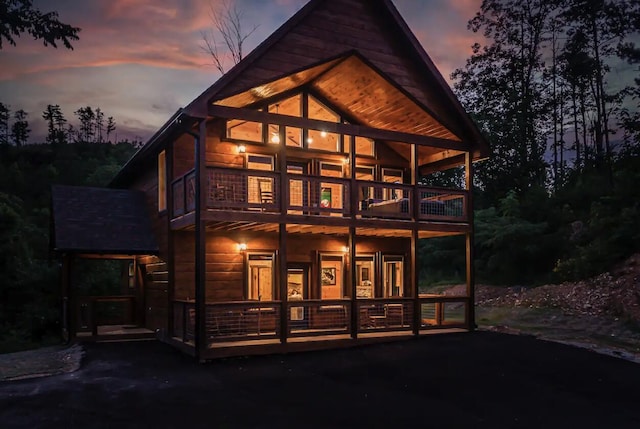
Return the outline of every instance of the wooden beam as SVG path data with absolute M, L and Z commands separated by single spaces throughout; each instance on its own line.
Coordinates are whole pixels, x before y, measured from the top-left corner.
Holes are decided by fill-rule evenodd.
M 448 158 L 445 158 L 420 167 L 420 174 L 425 175 L 430 174 L 434 172 L 441 171 L 464 165 L 465 161 L 465 153 Z
M 356 340 L 358 336 L 359 314 L 357 299 L 356 270 L 356 231 L 354 227 L 349 227 L 348 250 L 349 250 L 350 272 L 351 312 L 351 337 Z
M 195 191 L 195 320 L 195 349 L 196 359 L 202 361 L 207 348 L 206 327 L 206 234 L 205 220 L 203 218 L 203 212 L 206 211 L 207 186 L 206 165 L 206 138 L 207 132 L 206 121 L 200 121 L 199 135 L 195 137 L 195 146 L 196 150 L 195 163 L 195 172 L 196 176 Z
M 421 314 L 421 306 L 419 296 L 419 273 L 420 271 L 418 261 L 418 242 L 419 238 L 417 229 L 413 229 L 411 237 L 410 262 L 411 270 L 411 282 L 412 288 L 414 309 L 413 313 L 414 317 L 412 322 L 414 335 L 419 335 L 419 333 L 422 321 Z
M 476 326 L 475 321 L 475 280 L 474 257 L 474 227 L 473 204 L 472 195 L 473 197 L 473 159 L 471 153 L 465 154 L 465 187 L 468 192 L 466 203 L 466 209 L 469 216 L 469 223 L 470 229 L 466 236 L 466 280 L 467 294 L 469 298 L 467 309 L 467 322 L 469 330 L 474 330 Z
M 288 311 L 287 278 L 288 274 L 287 263 L 287 225 L 282 223 L 279 226 L 279 252 L 278 256 L 279 274 L 278 279 L 280 300 L 282 304 L 280 318 L 280 339 L 282 344 L 286 344 L 288 335 Z
M 354 135 L 370 138 L 376 140 L 385 140 L 416 144 L 426 146 L 464 151 L 470 151 L 470 145 L 464 142 L 428 136 L 379 129 L 361 125 L 336 123 L 272 113 L 243 108 L 236 108 L 218 105 L 209 105 L 209 116 L 230 119 L 238 119 L 256 122 L 293 127 L 311 129 L 341 134 Z
M 167 267 L 168 273 L 167 296 L 167 336 L 172 337 L 174 329 L 174 309 L 173 302 L 175 295 L 175 258 L 174 233 L 171 222 L 174 216 L 174 199 L 172 183 L 174 179 L 174 149 L 175 139 L 168 144 L 166 149 L 167 195 L 167 210 L 164 228 L 167 235 Z M 144 321 L 144 326 L 146 326 L 146 311 L 147 303 L 143 302 L 141 316 Z M 141 282 L 141 288 L 146 288 L 146 280 L 143 278 Z M 142 302 L 145 298 L 146 292 L 142 289 Z

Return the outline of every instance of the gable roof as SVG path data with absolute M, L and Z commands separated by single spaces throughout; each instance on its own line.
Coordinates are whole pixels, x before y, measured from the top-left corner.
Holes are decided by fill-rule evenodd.
M 100 188 L 53 185 L 52 190 L 52 225 L 51 246 L 53 251 L 64 252 L 106 254 L 158 254 L 158 246 L 152 233 L 143 193 L 139 191 Z
M 185 111 L 194 116 L 207 117 L 208 105 L 285 77 L 295 72 L 311 68 L 324 61 L 355 52 L 412 98 L 441 125 L 458 137 L 476 146 L 479 153 L 475 158 L 488 155 L 488 145 L 475 125 L 467 115 L 448 85 L 390 0 L 312 0 L 233 68 L 186 107 Z

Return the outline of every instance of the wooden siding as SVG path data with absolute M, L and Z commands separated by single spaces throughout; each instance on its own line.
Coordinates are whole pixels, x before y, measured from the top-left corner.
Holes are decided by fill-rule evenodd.
M 145 327 L 151 330 L 162 329 L 166 329 L 168 324 L 168 277 L 167 264 L 158 258 L 153 257 L 140 258 L 139 263 L 144 274 L 144 305 Z
M 237 244 L 241 242 L 246 243 L 248 247 L 245 253 L 273 253 L 279 248 L 279 237 L 275 234 L 244 233 L 240 234 L 222 233 L 207 233 L 206 248 L 206 302 L 211 303 L 215 302 L 240 301 L 246 299 L 244 274 L 245 252 L 238 251 Z M 331 253 L 340 253 L 347 244 L 347 237 L 315 235 L 287 235 L 287 262 L 294 264 L 308 264 L 312 269 L 312 276 L 316 275 L 318 254 L 326 252 Z M 175 300 L 193 300 L 195 295 L 195 245 L 193 232 L 179 230 L 175 235 L 174 243 L 175 253 Z M 409 255 L 409 239 L 382 239 L 359 237 L 357 241 L 356 250 L 357 254 L 374 254 L 378 252 L 400 255 Z M 318 286 L 312 281 L 313 292 L 311 298 L 320 298 Z M 277 268 L 274 263 L 274 273 Z

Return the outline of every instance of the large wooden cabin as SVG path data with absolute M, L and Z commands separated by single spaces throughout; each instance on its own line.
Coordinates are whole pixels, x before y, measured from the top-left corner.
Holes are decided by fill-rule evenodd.
M 103 221 L 109 236 L 90 244 L 63 243 L 66 223 L 55 206 L 71 208 L 64 198 L 69 188 L 54 189 L 54 247 L 63 257 L 63 293 L 70 304 L 65 323 L 71 337 L 84 329 L 99 337 L 95 312 L 77 313 L 79 298 L 74 296 L 71 265 L 77 257 L 125 258 L 130 261 L 129 306 L 139 309 L 130 322 L 157 332 L 160 337 L 203 360 L 222 356 L 332 347 L 474 327 L 474 303 L 472 202 L 473 162 L 489 154 L 486 143 L 390 0 L 312 0 L 254 51 L 185 108 L 180 110 L 139 150 L 112 181 L 112 192 L 129 192 L 132 200 L 144 196 L 149 214 L 142 221 L 114 215 Z M 466 292 L 456 296 L 420 293 L 418 286 L 417 240 L 448 235 L 466 236 Z M 464 182 L 456 189 L 421 185 L 422 176 L 453 168 L 464 168 Z M 153 231 L 151 244 L 127 247 L 126 237 L 141 235 L 122 225 L 143 221 Z M 125 237 L 125 244 L 109 244 L 114 236 Z M 82 235 L 91 236 L 89 225 Z

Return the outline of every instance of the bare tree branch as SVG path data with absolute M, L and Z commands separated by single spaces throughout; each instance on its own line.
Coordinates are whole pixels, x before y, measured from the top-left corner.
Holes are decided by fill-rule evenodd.
M 243 58 L 243 46 L 248 37 L 252 35 L 257 29 L 258 25 L 253 26 L 250 31 L 244 32 L 242 28 L 243 15 L 243 11 L 239 9 L 236 3 L 233 3 L 228 0 L 223 0 L 216 9 L 211 3 L 209 15 L 211 20 L 212 26 L 210 30 L 201 32 L 203 43 L 201 47 L 211 58 L 213 64 L 222 75 L 226 72 L 226 66 L 229 56 L 234 65 L 240 62 Z

